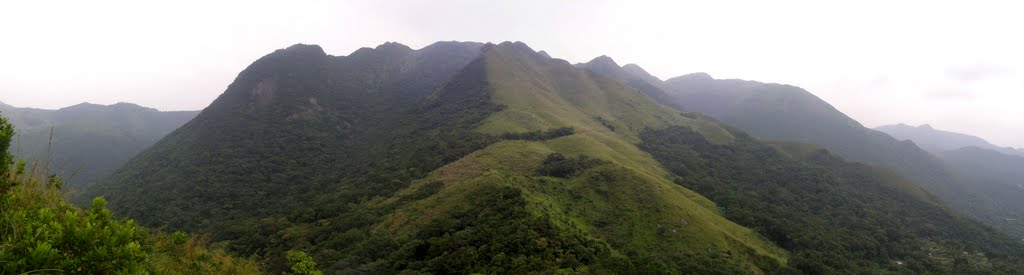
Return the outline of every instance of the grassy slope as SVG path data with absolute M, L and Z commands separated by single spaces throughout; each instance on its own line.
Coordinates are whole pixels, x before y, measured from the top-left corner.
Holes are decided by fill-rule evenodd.
M 529 131 L 560 127 L 574 127 L 576 134 L 542 142 L 506 141 L 495 144 L 436 170 L 404 192 L 412 192 L 430 182 L 441 181 L 447 184 L 438 195 L 401 208 L 378 227 L 392 234 L 409 234 L 415 228 L 464 204 L 477 189 L 490 185 L 519 187 L 526 191 L 530 209 L 537 215 L 549 216 L 553 223 L 568 230 L 580 230 L 609 244 L 614 254 L 630 256 L 635 259 L 654 258 L 699 261 L 703 259 L 724 257 L 750 271 L 757 270 L 754 261 L 785 263 L 786 253 L 749 230 L 722 218 L 710 201 L 667 180 L 668 173 L 654 160 L 635 146 L 638 132 L 648 127 L 661 128 L 670 125 L 690 125 L 714 140 L 726 143 L 733 137 L 710 122 L 688 119 L 634 90 L 573 67 L 563 61 L 533 56 L 531 50 L 520 44 L 501 44 L 485 53 L 489 80 L 495 89 L 492 97 L 496 103 L 507 105 L 506 109 L 487 118 L 476 130 L 491 134 L 499 134 L 511 131 Z M 533 173 L 546 156 L 554 151 L 569 156 L 584 155 L 610 161 L 575 178 L 563 179 L 540 176 Z M 598 116 L 615 126 L 614 132 L 596 120 Z

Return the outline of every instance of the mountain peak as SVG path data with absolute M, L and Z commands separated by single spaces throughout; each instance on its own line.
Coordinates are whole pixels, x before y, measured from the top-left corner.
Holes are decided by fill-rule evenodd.
M 708 74 L 703 72 L 697 72 L 675 77 L 665 81 L 668 82 L 678 82 L 699 81 L 709 81 L 715 79 Z
M 470 48 L 475 50 L 479 49 L 484 45 L 483 43 L 475 42 L 448 41 L 438 41 L 420 49 L 419 51 L 427 51 L 435 49 L 441 49 L 464 48 Z
M 137 104 L 125 102 L 118 102 L 114 104 L 107 105 L 97 104 L 87 102 L 83 102 L 78 104 L 58 109 L 58 111 L 63 111 L 86 110 L 95 111 L 107 109 L 108 110 L 144 110 L 159 111 L 156 109 L 142 106 Z
M 634 63 L 623 65 L 622 69 L 628 73 L 632 75 L 648 81 L 653 83 L 662 81 L 660 79 L 652 75 L 644 69 L 638 65 Z
M 683 75 L 682 77 L 693 80 L 714 80 L 714 78 L 708 74 L 703 72 L 695 72 L 697 73 L 686 74 L 688 75 Z
M 299 43 L 280 50 L 275 51 L 276 54 L 278 52 L 298 55 L 310 56 L 308 55 L 317 56 L 322 56 L 327 54 L 324 51 L 319 45 L 313 44 L 303 44 Z
M 647 71 L 638 65 L 634 63 L 628 63 L 630 64 L 623 65 L 622 68 L 627 71 L 633 73 L 638 73 L 649 74 Z
M 613 79 L 623 80 L 628 77 L 628 74 L 611 58 L 605 55 L 601 55 L 586 63 L 579 63 L 575 65 L 578 67 L 585 68 L 589 70 Z
M 496 45 L 496 47 L 513 49 L 518 52 L 523 53 L 528 53 L 532 55 L 538 55 L 538 53 L 523 42 L 519 41 L 506 41 Z
M 551 59 L 548 55 L 540 53 L 531 48 L 526 44 L 522 42 L 518 41 L 513 42 L 511 41 L 507 41 L 498 44 L 488 43 L 483 47 L 483 52 L 487 52 L 493 50 L 498 50 L 499 52 L 503 52 L 516 54 L 523 55 L 535 58 L 542 59 Z
M 398 51 L 411 51 L 413 50 L 409 47 L 403 44 L 395 42 L 391 42 L 389 41 L 377 46 L 375 49 L 377 50 Z
M 621 67 L 610 57 L 606 55 L 602 55 L 593 59 L 587 63 L 588 65 L 606 67 L 611 67 L 613 66 L 617 68 Z
M 154 108 L 142 106 L 134 103 L 124 102 L 118 102 L 114 104 L 112 104 L 107 106 L 108 108 L 124 110 L 139 110 L 148 111 L 159 112 L 159 110 Z
M 919 128 L 930 130 L 934 130 L 934 128 L 929 124 L 923 124 L 918 127 Z
M 104 107 L 103 105 L 86 102 L 82 102 L 82 103 L 77 104 L 59 109 L 60 110 L 83 109 L 87 109 L 98 108 Z

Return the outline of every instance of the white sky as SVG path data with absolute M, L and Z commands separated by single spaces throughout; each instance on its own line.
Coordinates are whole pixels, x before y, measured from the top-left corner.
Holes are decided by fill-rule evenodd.
M 584 62 L 600 55 L 609 55 L 621 64 L 636 63 L 662 79 L 702 70 L 717 78 L 738 78 L 802 86 L 869 127 L 901 122 L 916 125 L 928 122 L 937 128 L 981 136 L 996 144 L 1024 147 L 1024 7 L 1016 1 L 721 1 L 475 1 L 111 1 L 5 1 L 0 4 L 0 101 L 20 107 L 58 108 L 86 101 L 103 104 L 131 102 L 164 110 L 200 110 L 222 92 L 240 70 L 264 54 L 297 43 L 320 44 L 329 54 L 346 55 L 359 48 L 394 41 L 418 48 L 439 40 L 495 42 L 518 40 L 572 62 Z

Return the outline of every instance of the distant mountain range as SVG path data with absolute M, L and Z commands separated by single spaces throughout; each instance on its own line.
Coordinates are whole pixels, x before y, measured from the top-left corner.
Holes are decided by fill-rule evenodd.
M 943 152 L 968 147 L 975 147 L 992 150 L 1011 155 L 1024 156 L 1024 151 L 1010 147 L 1003 147 L 994 145 L 983 139 L 975 136 L 964 134 L 934 129 L 931 125 L 926 124 L 915 127 L 904 124 L 877 126 L 875 129 L 886 133 L 897 139 L 904 140 L 911 140 L 918 145 L 927 150 L 934 152 Z
M 1024 208 L 1014 207 L 1021 198 L 1010 198 L 993 194 L 984 188 L 976 188 L 967 177 L 949 166 L 941 159 L 909 142 L 902 142 L 882 132 L 867 128 L 809 92 L 794 86 L 733 79 L 720 80 L 703 73 L 694 73 L 661 81 L 633 65 L 620 67 L 607 57 L 601 57 L 580 66 L 626 83 L 656 99 L 663 99 L 664 104 L 678 107 L 683 110 L 705 114 L 734 127 L 738 127 L 763 140 L 805 143 L 823 147 L 846 159 L 889 168 L 968 215 L 1015 235 L 1024 237 L 1024 223 L 1007 223 L 1005 219 L 1024 219 Z
M 28 108 L 18 108 L 0 102 L 0 114 L 8 119 L 16 128 L 18 133 L 11 147 L 11 151 L 28 160 L 38 161 L 41 166 L 49 161 L 51 170 L 64 178 L 66 187 L 80 189 L 102 177 L 108 175 L 144 149 L 194 117 L 199 111 L 182 111 L 164 112 L 129 103 L 119 103 L 111 105 L 101 105 L 84 103 L 55 110 Z
M 231 250 L 259 258 L 271 272 L 285 271 L 284 254 L 291 249 L 309 252 L 327 273 L 699 273 L 713 274 L 952 273 L 1013 273 L 1024 270 L 1024 247 L 1016 239 L 966 217 L 946 205 L 946 201 L 976 217 L 996 209 L 964 207 L 972 202 L 991 203 L 951 177 L 940 160 L 913 145 L 861 126 L 816 97 L 796 87 L 735 80 L 720 81 L 699 73 L 662 82 L 635 65 L 620 66 L 606 56 L 576 66 L 519 42 L 500 43 L 440 42 L 415 50 L 395 42 L 358 50 L 347 56 L 331 56 L 315 45 L 296 45 L 270 53 L 247 67 L 208 108 L 76 198 L 81 202 L 102 194 L 115 212 L 148 225 L 208 234 Z M 871 160 L 873 166 L 845 161 L 842 157 Z
M 916 127 L 900 124 L 884 126 L 876 128 L 897 138 L 910 140 L 932 151 L 960 174 L 964 175 L 974 189 L 981 190 L 988 196 L 1001 202 L 1001 206 L 1009 211 L 1024 209 L 1024 155 L 1022 151 L 1007 147 L 1000 147 L 978 137 L 960 133 L 938 130 L 926 124 Z M 1024 224 L 1021 220 L 1015 217 L 1003 217 L 1003 224 Z

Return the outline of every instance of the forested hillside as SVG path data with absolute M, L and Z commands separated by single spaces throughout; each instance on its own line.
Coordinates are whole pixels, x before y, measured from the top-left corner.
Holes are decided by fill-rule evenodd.
M 678 111 L 651 98 L 656 94 L 551 57 L 516 41 L 496 44 L 441 42 L 416 50 L 394 43 L 361 49 L 347 56 L 329 56 L 319 46 L 297 45 L 268 54 L 245 69 L 218 99 L 192 120 L 135 158 L 111 177 L 91 187 L 85 196 L 106 195 L 114 212 L 152 226 L 210 234 L 214 241 L 224 241 L 231 251 L 257 257 L 273 273 L 287 270 L 287 251 L 306 250 L 326 273 L 563 273 L 567 272 L 636 274 L 663 273 L 737 274 L 851 272 L 857 273 L 1012 272 L 1021 271 L 1021 246 L 1002 234 L 950 212 L 943 203 L 883 169 L 851 164 L 826 154 L 811 158 L 787 146 L 773 147 L 697 113 Z
M 56 110 L 51 110 L 28 108 L 18 108 L 0 103 L 0 114 L 8 117 L 13 125 L 19 129 L 12 143 L 11 151 L 21 158 L 37 160 L 50 160 L 50 170 L 66 180 L 66 187 L 72 189 L 80 189 L 111 173 L 137 154 L 192 118 L 199 112 L 191 111 L 164 112 L 128 103 L 120 103 L 107 106 L 85 103 Z

